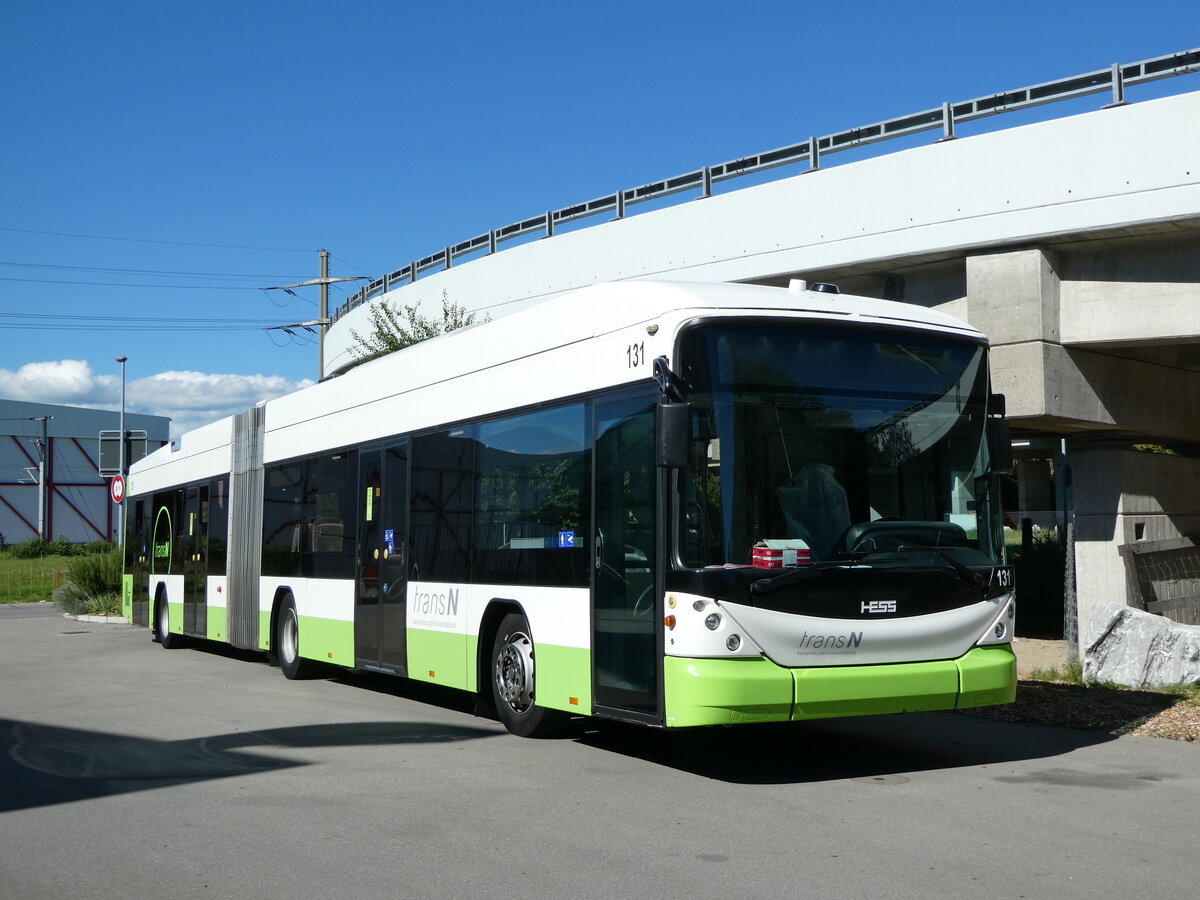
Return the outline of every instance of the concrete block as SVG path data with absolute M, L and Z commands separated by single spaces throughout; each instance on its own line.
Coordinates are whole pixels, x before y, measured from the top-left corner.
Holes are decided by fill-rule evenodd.
M 1178 624 L 1162 617 L 1131 608 L 1109 605 L 1095 611 L 1084 645 L 1084 676 L 1088 679 L 1113 682 L 1133 687 L 1143 687 L 1183 683 L 1200 683 L 1200 626 Z
M 1040 248 L 968 256 L 966 262 L 966 281 L 970 324 L 986 333 L 993 345 L 1035 341 L 1057 341 L 1059 326 L 1059 279 L 1046 254 Z

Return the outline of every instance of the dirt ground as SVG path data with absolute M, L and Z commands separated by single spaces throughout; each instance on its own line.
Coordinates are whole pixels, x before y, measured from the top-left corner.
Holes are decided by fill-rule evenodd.
M 1175 696 L 1147 690 L 1122 690 L 1105 687 L 1032 680 L 1029 675 L 1035 670 L 1061 669 L 1068 660 L 1067 646 L 1063 641 L 1017 638 L 1012 645 L 1017 656 L 1019 682 L 1016 702 L 1009 705 L 968 710 L 967 714 L 1006 721 L 1042 725 L 1049 725 L 1118 734 L 1134 734 L 1200 743 L 1200 700 L 1180 700 Z
M 1024 678 L 1035 669 L 1045 670 L 1064 667 L 1068 657 L 1067 646 L 1063 640 L 1045 640 L 1019 637 L 1014 639 L 1012 647 L 1017 657 L 1018 676 Z

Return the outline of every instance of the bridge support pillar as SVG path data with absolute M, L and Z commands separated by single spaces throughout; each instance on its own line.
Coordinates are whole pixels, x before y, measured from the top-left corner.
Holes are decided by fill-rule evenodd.
M 1137 604 L 1141 601 L 1130 578 L 1131 556 L 1121 548 L 1140 541 L 1161 541 L 1184 536 L 1200 536 L 1200 459 L 1133 450 L 1133 444 L 1200 443 L 1200 372 L 1170 364 L 1148 353 L 1114 352 L 1112 347 L 1063 344 L 1060 337 L 1062 282 L 1052 254 L 1037 248 L 975 255 L 966 259 L 967 311 L 971 324 L 990 336 L 993 348 L 993 389 L 1006 394 L 1008 413 L 1016 432 L 1070 441 L 1075 529 L 1075 571 L 1080 635 L 1086 635 L 1092 612 L 1104 603 Z M 1132 302 L 1121 303 L 1122 291 L 1112 289 L 1113 302 L 1103 315 L 1126 317 L 1139 315 Z

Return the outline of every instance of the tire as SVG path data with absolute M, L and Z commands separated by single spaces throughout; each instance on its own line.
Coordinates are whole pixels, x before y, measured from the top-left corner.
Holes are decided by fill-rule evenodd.
M 563 713 L 536 705 L 535 669 L 534 664 L 535 650 L 527 620 L 522 614 L 508 613 L 502 620 L 493 640 L 490 669 L 491 690 L 498 716 L 509 732 L 522 737 L 545 737 L 561 732 L 567 718 Z
M 184 638 L 180 635 L 171 633 L 169 629 L 169 607 L 165 594 L 160 593 L 156 598 L 154 606 L 154 615 L 152 633 L 153 640 L 159 643 L 165 649 L 176 649 L 182 645 Z
M 276 618 L 274 638 L 272 642 L 273 651 L 277 655 L 280 668 L 286 678 L 290 680 L 297 680 L 311 677 L 315 671 L 315 665 L 312 661 L 302 658 L 299 653 L 299 633 L 298 618 L 293 597 L 289 595 L 281 603 Z

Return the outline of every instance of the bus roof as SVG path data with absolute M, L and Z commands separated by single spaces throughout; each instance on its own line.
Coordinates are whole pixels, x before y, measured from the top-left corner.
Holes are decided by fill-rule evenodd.
M 563 397 L 650 377 L 650 366 L 635 373 L 608 365 L 635 339 L 645 344 L 645 357 L 671 356 L 673 335 L 679 325 L 703 315 L 730 316 L 780 315 L 923 329 L 983 341 L 983 334 L 949 315 L 915 305 L 858 296 L 743 284 L 635 280 L 587 286 L 498 319 L 448 333 L 365 363 L 318 384 L 266 402 L 266 460 L 288 458 L 324 446 L 347 445 L 381 436 L 536 403 L 554 396 Z M 148 472 L 166 463 L 191 459 L 189 477 L 202 478 L 228 469 L 228 453 L 219 452 L 231 442 L 232 417 L 182 435 L 174 444 L 146 457 L 131 472 Z

